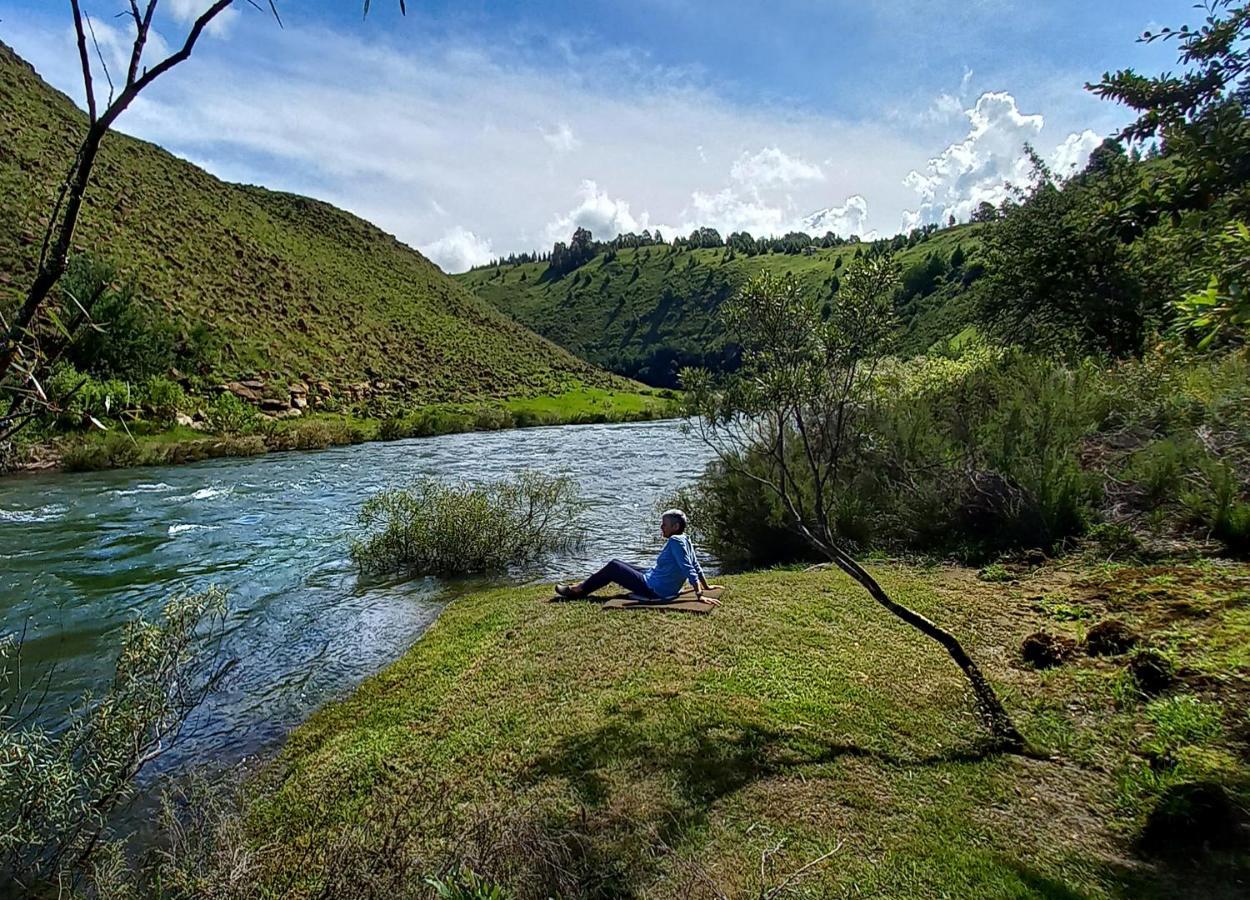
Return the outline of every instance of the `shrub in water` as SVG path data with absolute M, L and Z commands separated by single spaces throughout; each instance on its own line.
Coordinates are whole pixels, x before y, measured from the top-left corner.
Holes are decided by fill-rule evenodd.
M 568 478 L 555 478 L 535 473 L 523 473 L 512 480 L 482 485 L 448 484 L 432 479 L 421 480 L 409 487 L 382 492 L 364 503 L 358 519 L 364 535 L 351 541 L 351 557 L 363 572 L 450 575 L 503 571 L 532 562 L 547 554 L 577 545 L 577 521 L 584 505 L 575 484 Z
M 220 634 L 225 596 L 213 589 L 205 593 L 172 599 L 156 621 L 134 620 L 124 630 L 113 679 L 101 696 L 85 699 L 72 710 L 67 726 L 53 730 L 37 725 L 38 691 L 23 686 L 20 645 L 10 638 L 0 640 L 0 686 L 12 700 L 0 708 L 0 819 L 6 824 L 0 836 L 0 883 L 24 883 L 35 896 L 52 896 L 72 882 L 78 869 L 101 844 L 111 813 L 131 795 L 135 776 L 164 748 L 229 666 L 210 653 L 213 634 Z

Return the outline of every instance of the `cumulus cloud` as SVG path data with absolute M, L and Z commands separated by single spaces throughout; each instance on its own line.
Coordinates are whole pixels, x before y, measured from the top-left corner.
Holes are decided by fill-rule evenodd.
M 587 228 L 597 239 L 610 239 L 620 234 L 645 230 L 648 217 L 644 214 L 639 221 L 630 213 L 630 204 L 623 200 L 613 198 L 592 180 L 584 180 L 578 190 L 579 202 L 574 208 L 549 223 L 545 232 L 549 242 L 567 241 L 577 228 Z
M 1048 161 L 1053 171 L 1059 176 L 1067 176 L 1084 167 L 1093 151 L 1101 144 L 1103 139 L 1091 130 L 1087 129 L 1079 133 L 1070 134 L 1056 149 Z
M 1025 144 L 1036 144 L 1045 124 L 1042 114 L 1022 114 L 1013 95 L 1004 91 L 983 93 L 971 109 L 965 111 L 970 126 L 966 138 L 948 146 L 940 155 L 929 160 L 923 170 L 912 170 L 903 181 L 920 197 L 919 207 L 904 213 L 903 228 L 908 229 L 926 224 L 945 222 L 950 215 L 965 220 L 980 203 L 987 202 L 997 205 L 1008 197 L 1011 187 L 1027 184 L 1031 167 L 1024 150 Z M 1051 157 L 1060 163 L 1061 173 L 1083 163 L 1097 143 L 1097 137 L 1087 131 L 1067 137 Z
M 809 163 L 800 157 L 788 155 L 777 146 L 764 148 L 753 154 L 744 151 L 734 163 L 729 174 L 734 180 L 745 185 L 759 188 L 777 185 L 789 185 L 806 181 L 823 181 L 826 177 L 818 165 Z
M 487 263 L 494 257 L 490 241 L 461 226 L 457 226 L 447 231 L 439 240 L 418 248 L 425 256 L 446 272 L 454 274 L 465 271 L 475 266 Z
M 829 207 L 808 215 L 801 223 L 801 230 L 816 236 L 822 236 L 828 232 L 844 237 L 852 235 L 868 236 L 868 202 L 862 195 L 853 195 L 847 199 L 842 206 Z
M 575 135 L 567 122 L 561 122 L 556 130 L 551 132 L 540 129 L 543 138 L 557 154 L 564 154 L 572 152 L 581 146 L 581 142 Z
M 716 192 L 696 192 L 692 193 L 687 220 L 668 230 L 682 234 L 687 234 L 702 226 L 715 228 L 724 236 L 735 231 L 746 231 L 757 236 L 775 234 L 783 229 L 785 211 L 761 200 L 757 197 L 745 197 L 732 188 L 727 187 Z

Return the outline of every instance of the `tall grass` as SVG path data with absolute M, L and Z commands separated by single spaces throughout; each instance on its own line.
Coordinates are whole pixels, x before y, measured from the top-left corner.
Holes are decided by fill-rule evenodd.
M 408 487 L 385 491 L 369 499 L 362 507 L 358 522 L 363 534 L 351 540 L 350 555 L 364 574 L 456 575 L 504 571 L 529 564 L 546 555 L 573 547 L 579 540 L 578 526 L 583 505 L 577 486 L 571 479 L 527 472 L 508 480 L 482 485 L 445 483 L 428 477 Z

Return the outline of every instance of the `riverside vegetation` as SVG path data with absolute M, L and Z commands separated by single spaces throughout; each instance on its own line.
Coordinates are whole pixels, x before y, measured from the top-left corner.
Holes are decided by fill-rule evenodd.
M 762 271 L 686 319 L 666 312 L 652 326 L 714 324 L 728 352 L 680 375 L 686 402 L 710 441 L 724 428 L 741 429 L 688 495 L 698 539 L 749 572 L 725 577 L 728 599 L 712 616 L 608 615 L 585 603 L 543 603 L 547 589 L 506 587 L 459 597 L 414 648 L 347 698 L 316 713 L 236 801 L 192 797 L 150 860 L 95 867 L 90 889 L 160 896 L 769 897 L 787 896 L 1242 897 L 1250 881 L 1250 570 L 1245 561 L 1250 520 L 1250 362 L 1246 356 L 1245 221 L 1250 212 L 1250 130 L 1245 87 L 1250 7 L 1215 2 L 1202 29 L 1177 33 L 1185 76 L 1108 75 L 1095 89 L 1143 113 L 1123 141 L 1157 140 L 1143 152 L 1109 141 L 1077 177 L 1057 180 L 1039 164 L 1033 183 L 973 225 L 852 249 L 837 276 Z M 425 486 L 374 500 L 355 554 L 365 570 L 423 572 L 443 567 L 460 536 L 445 523 L 515 508 L 506 490 Z M 957 636 L 1021 740 L 984 733 L 968 684 L 933 645 L 883 614 L 881 602 L 812 559 L 829 560 L 864 586 L 859 560 L 869 560 L 878 589 L 896 604 Z M 587 265 L 607 269 L 627 251 L 663 256 L 708 253 L 703 230 L 679 248 L 595 246 L 587 236 L 551 256 L 473 274 L 480 280 L 586 279 Z M 726 266 L 744 257 L 762 268 L 847 256 L 847 244 L 757 243 L 710 249 Z M 926 254 L 955 238 L 921 303 L 892 249 Z M 497 538 L 471 568 L 497 568 L 526 554 Z M 922 333 L 925 353 L 903 352 Z

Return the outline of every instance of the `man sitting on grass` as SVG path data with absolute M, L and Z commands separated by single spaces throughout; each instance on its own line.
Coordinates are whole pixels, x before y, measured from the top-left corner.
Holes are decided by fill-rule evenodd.
M 666 541 L 653 567 L 646 571 L 618 559 L 610 562 L 592 576 L 575 585 L 556 585 L 557 595 L 571 599 L 584 597 L 610 583 L 615 583 L 630 592 L 652 600 L 666 600 L 675 598 L 680 592 L 685 581 L 693 586 L 697 599 L 712 605 L 719 605 L 719 600 L 710 596 L 705 597 L 703 591 L 717 590 L 717 586 L 708 584 L 691 541 L 685 533 L 688 521 L 684 511 L 671 509 L 662 514 L 660 529 Z

